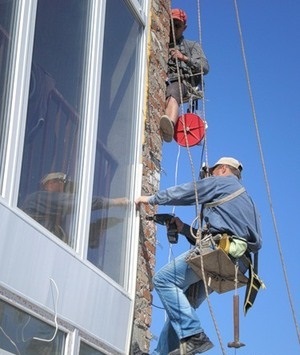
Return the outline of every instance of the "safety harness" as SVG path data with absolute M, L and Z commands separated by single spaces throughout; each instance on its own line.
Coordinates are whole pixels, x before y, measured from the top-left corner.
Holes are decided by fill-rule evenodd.
M 257 275 L 257 265 L 258 255 L 257 253 L 254 261 L 256 265 L 253 265 L 251 255 L 248 250 L 238 259 L 231 258 L 228 254 L 230 241 L 230 238 L 240 238 L 233 236 L 229 236 L 226 234 L 221 234 L 213 235 L 207 232 L 201 239 L 198 245 L 191 251 L 186 260 L 193 270 L 198 274 L 201 279 L 204 277 L 208 287 L 214 291 L 221 293 L 227 292 L 239 287 L 246 286 L 244 305 L 244 313 L 246 314 L 253 304 L 260 287 L 265 287 L 263 283 Z M 217 206 L 233 199 L 245 192 L 245 188 L 243 187 L 223 198 L 203 205 L 203 208 L 209 208 Z M 239 263 L 243 263 L 248 270 L 248 278 L 235 266 Z
M 173 60 L 169 59 L 168 65 L 170 71 L 169 75 L 168 82 L 178 81 L 178 76 L 180 76 L 182 83 L 186 86 L 187 90 L 187 96 L 183 98 L 183 102 L 189 101 L 189 99 L 197 100 L 203 98 L 203 90 L 201 81 L 201 77 L 202 73 L 194 73 L 189 65 L 184 62 L 179 62 L 179 73 L 177 73 L 177 69 L 176 62 Z M 183 39 L 177 46 L 181 53 L 185 54 L 190 58 L 192 57 L 192 53 L 195 42 L 190 41 Z

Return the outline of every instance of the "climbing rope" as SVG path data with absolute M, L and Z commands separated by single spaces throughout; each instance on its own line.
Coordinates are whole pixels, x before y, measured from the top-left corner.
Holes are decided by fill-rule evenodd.
M 180 75 L 179 64 L 178 58 L 176 57 L 175 59 L 177 75 L 179 87 L 180 99 L 180 111 L 182 116 L 184 113 L 184 109 L 183 105 L 184 103 L 182 89 L 182 80 Z M 192 176 L 194 181 L 195 176 L 195 172 L 192 159 L 191 152 L 190 153 L 189 145 L 186 132 L 185 120 L 183 120 L 183 128 L 185 141 L 192 171 Z M 170 21 L 172 32 L 174 46 L 176 43 L 175 32 L 174 28 L 174 24 L 171 11 L 171 7 L 169 10 Z
M 197 19 L 198 29 L 199 39 L 199 43 L 202 44 L 202 32 L 201 17 L 201 13 L 200 0 L 197 0 Z M 204 86 L 204 76 L 202 73 L 201 78 L 201 86 L 203 89 L 202 109 L 202 114 L 204 121 L 205 123 L 206 121 L 206 104 L 205 106 L 206 100 Z M 208 166 L 208 157 L 207 140 L 207 136 L 205 133 L 204 137 L 203 146 L 203 151 L 205 156 L 204 161 L 206 166 Z M 203 163 L 203 160 L 201 160 L 201 163 Z
M 194 184 L 196 213 L 196 217 L 192 224 L 193 225 L 197 219 L 198 223 L 197 235 L 194 236 L 196 241 L 200 241 L 201 237 L 201 222 L 199 205 L 197 189 L 197 182 L 194 165 L 190 148 L 189 143 L 187 137 L 185 121 L 183 118 L 183 128 L 185 143 L 190 164 L 191 168 L 192 176 L 192 180 Z M 202 253 L 201 253 L 201 270 L 203 277 L 202 277 L 205 289 L 206 297 L 210 314 L 211 316 L 222 352 L 223 355 L 226 354 L 217 323 L 214 313 L 212 305 L 210 301 L 208 288 L 205 275 L 203 264 Z M 180 104 L 181 115 L 184 116 L 184 110 L 183 106 L 184 102 L 182 92 L 181 80 L 179 68 L 179 62 L 177 58 L 175 58 L 176 65 L 176 69 L 178 74 L 178 78 L 181 106 Z M 200 45 L 202 42 L 201 19 L 200 4 L 200 0 L 197 0 L 197 9 L 198 27 L 199 39 Z M 208 159 L 207 144 L 206 133 L 204 136 L 204 146 L 205 158 L 206 166 L 208 166 Z M 175 45 L 176 41 L 174 28 L 174 24 L 171 13 L 171 7 L 170 10 L 170 23 L 172 31 L 173 37 L 173 42 Z M 176 163 L 176 172 L 175 179 L 177 183 L 178 163 L 180 153 L 180 147 L 178 144 L 178 151 Z M 203 89 L 202 109 L 204 121 L 206 122 L 205 115 L 205 100 L 204 91 Z M 204 89 L 203 69 L 201 67 L 201 85 Z M 169 263 L 172 252 L 172 246 L 170 246 L 169 259 Z M 173 214 L 175 210 L 173 207 Z
M 200 227 L 197 231 L 197 233 L 198 234 L 194 235 L 192 226 L 199 217 L 197 216 L 191 225 L 191 229 L 190 230 L 195 239 L 198 244 L 200 251 L 200 261 L 202 280 L 204 285 L 206 297 L 206 302 L 207 300 L 208 307 L 214 326 L 218 339 L 221 349 L 223 355 L 225 355 L 226 354 L 221 335 L 214 313 L 212 305 L 210 301 L 209 293 L 208 288 L 204 267 L 203 254 L 201 250 L 201 241 L 200 243 L 201 237 L 201 232 Z
M 226 354 L 221 335 L 216 319 L 210 299 L 208 289 L 207 283 L 205 275 L 203 256 L 200 251 L 201 265 L 201 269 L 202 279 L 204 284 L 207 302 L 209 310 L 214 326 L 223 355 Z M 199 40 L 200 44 L 202 44 L 202 34 L 201 15 L 201 11 L 200 0 L 197 0 L 197 17 Z M 203 151 L 205 156 L 205 165 L 208 166 L 208 157 L 207 140 L 207 136 L 205 133 L 204 140 L 204 144 L 203 142 L 204 147 Z M 203 91 L 202 108 L 202 112 L 205 123 L 206 121 L 206 116 L 205 105 L 206 101 L 205 94 L 205 90 Z M 201 231 L 198 229 L 196 240 L 197 242 L 201 237 Z M 202 73 L 201 78 L 201 85 L 203 89 L 204 89 L 204 79 Z M 199 211 L 197 215 L 199 218 L 199 225 L 201 225 L 201 219 Z M 197 190 L 195 190 L 196 196 L 197 194 Z M 198 201 L 196 201 L 197 205 L 198 207 Z M 200 245 L 202 243 L 197 243 Z M 200 234 L 200 238 L 199 237 Z
M 247 83 L 251 105 L 254 122 L 259 150 L 263 171 L 267 192 L 273 224 L 275 232 L 277 244 L 284 276 L 286 286 L 293 319 L 295 326 L 298 338 L 298 342 L 300 343 L 300 334 L 299 327 L 297 322 L 295 309 L 294 307 L 290 289 L 287 272 L 283 255 L 279 233 L 272 201 L 270 185 L 268 179 L 263 152 L 260 136 L 257 119 L 252 90 L 247 62 L 246 57 L 243 38 L 238 8 L 237 4 L 237 0 L 234 0 L 234 3 L 239 34 L 242 54 Z

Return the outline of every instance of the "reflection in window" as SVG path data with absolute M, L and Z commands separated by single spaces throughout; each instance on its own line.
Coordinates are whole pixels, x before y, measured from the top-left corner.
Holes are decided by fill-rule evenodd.
M 35 354 L 51 354 L 59 355 L 64 353 L 65 339 L 65 334 L 58 329 L 57 333 L 55 328 L 20 310 L 1 300 L 0 301 L 0 354 L 2 349 L 12 354 L 32 355 Z M 40 341 L 43 340 L 49 340 L 54 339 L 51 341 Z
M 139 80 L 137 73 L 139 68 L 138 62 L 139 44 L 142 29 L 123 1 L 108 0 L 106 6 L 103 59 L 97 141 L 94 181 L 93 191 L 94 195 L 102 195 L 108 198 L 113 198 L 123 196 L 129 196 L 133 178 L 135 131 L 137 116 L 137 91 Z M 92 224 L 98 223 L 97 228 L 91 228 L 88 259 L 112 278 L 122 285 L 124 281 L 125 259 L 127 244 L 129 213 L 128 208 L 116 208 L 109 210 L 92 212 L 91 218 Z
M 78 171 L 78 150 L 81 127 L 80 116 L 80 109 L 82 89 L 84 78 L 84 67 L 85 45 L 87 38 L 86 30 L 87 12 L 89 1 L 73 0 L 39 0 L 37 10 L 29 97 L 27 115 L 24 147 L 18 205 L 39 222 L 60 238 L 70 245 L 75 245 L 72 236 L 72 216 L 77 195 L 74 187 L 76 183 L 76 171 Z M 55 181 L 63 183 L 55 190 L 53 185 L 51 191 L 43 182 L 43 178 L 50 173 L 62 174 L 66 178 Z M 59 197 L 60 192 L 64 193 Z
M 1 170 L 3 165 L 2 163 L 3 155 L 6 144 L 5 119 L 5 115 L 7 95 L 7 91 L 8 87 L 7 82 L 9 78 L 10 70 L 9 71 L 10 58 L 12 54 L 11 49 L 13 33 L 13 29 L 14 7 L 17 2 L 15 1 L 0 1 L 0 94 L 0 160 L 0 168 Z
M 103 355 L 105 354 L 95 349 L 83 342 L 80 343 L 80 348 L 79 355 Z

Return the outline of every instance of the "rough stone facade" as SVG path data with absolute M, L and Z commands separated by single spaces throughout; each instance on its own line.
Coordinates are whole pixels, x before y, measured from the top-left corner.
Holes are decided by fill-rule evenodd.
M 170 1 L 162 0 L 152 0 L 149 16 L 148 31 L 147 56 L 147 69 L 148 77 L 146 89 L 145 124 L 143 148 L 143 167 L 142 194 L 149 195 L 157 191 L 159 187 L 161 166 L 160 167 L 162 145 L 162 141 L 159 132 L 159 121 L 165 106 L 165 94 L 166 62 L 168 49 L 169 33 L 169 23 Z M 155 213 L 154 209 L 150 207 L 146 207 L 141 212 L 139 255 L 135 308 L 132 342 L 134 350 L 138 344 L 141 350 L 147 352 L 149 348 L 152 335 L 148 328 L 151 326 L 152 280 L 155 264 L 156 240 L 156 229 L 153 222 L 145 220 L 145 215 Z

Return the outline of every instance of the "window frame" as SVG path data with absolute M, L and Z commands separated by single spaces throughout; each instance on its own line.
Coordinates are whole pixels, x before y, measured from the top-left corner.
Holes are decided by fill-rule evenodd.
M 75 239 L 78 241 L 75 249 L 72 249 L 46 230 L 17 207 L 19 181 L 20 183 L 24 140 L 28 99 L 34 38 L 35 23 L 38 0 L 17 0 L 17 5 L 15 17 L 16 30 L 14 30 L 10 69 L 11 74 L 8 81 L 8 101 L 6 118 L 7 122 L 6 128 L 7 148 L 3 155 L 4 165 L 2 171 L 0 205 L 0 209 L 6 210 L 5 214 L 10 215 L 20 220 L 20 224 L 26 225 L 26 233 L 31 229 L 33 233 L 33 241 L 39 235 L 43 235 L 47 246 L 50 241 L 59 252 L 63 251 L 71 259 L 77 258 L 77 262 L 106 282 L 128 301 L 128 328 L 132 327 L 132 322 L 134 311 L 134 300 L 138 258 L 139 218 L 135 210 L 134 199 L 141 191 L 142 164 L 140 160 L 142 146 L 141 142 L 145 110 L 144 95 L 140 95 L 144 90 L 145 85 L 144 81 L 146 69 L 146 44 L 147 36 L 146 15 L 145 11 L 137 0 L 124 0 L 136 19 L 143 28 L 140 39 L 138 71 L 137 76 L 142 79 L 136 83 L 135 91 L 136 101 L 136 117 L 138 117 L 133 138 L 135 142 L 133 172 L 129 198 L 131 202 L 130 221 L 127 226 L 127 252 L 126 256 L 123 287 L 121 286 L 87 261 L 87 248 L 88 238 L 79 239 L 79 235 L 88 235 L 94 171 L 94 163 L 96 152 L 96 143 L 101 75 L 105 11 L 106 1 L 91 0 L 91 17 L 88 21 L 90 30 L 86 56 L 85 68 L 86 78 L 80 114 L 85 123 L 82 136 L 78 177 L 79 181 L 78 204 L 76 211 Z M 47 308 L 47 304 L 40 290 L 27 295 L 28 286 L 24 286 L 24 291 L 18 288 L 19 280 L 7 284 L 10 289 L 23 297 L 32 297 L 33 303 L 42 304 Z M 130 336 L 127 335 L 125 348 L 130 349 Z M 48 280 L 43 279 L 40 285 L 41 289 L 48 284 Z M 77 342 L 78 338 L 69 341 L 69 335 L 66 340 L 67 344 Z M 0 287 L 12 280 L 5 277 L 4 283 L 0 282 Z M 25 312 L 30 311 L 24 306 Z
M 29 91 L 30 73 L 30 67 L 32 56 L 33 43 L 35 19 L 37 4 L 37 0 L 29 0 L 17 2 L 14 23 L 14 29 L 12 39 L 12 51 L 10 58 L 9 70 L 11 74 L 8 79 L 7 88 L 8 86 L 7 95 L 9 98 L 6 110 L 6 131 L 4 135 L 6 138 L 6 144 L 7 148 L 3 158 L 4 165 L 2 170 L 1 183 L 1 195 L 11 207 L 15 208 L 17 204 L 18 192 L 18 187 L 20 179 L 21 166 L 25 128 L 25 121 L 21 118 L 26 117 L 27 101 Z

